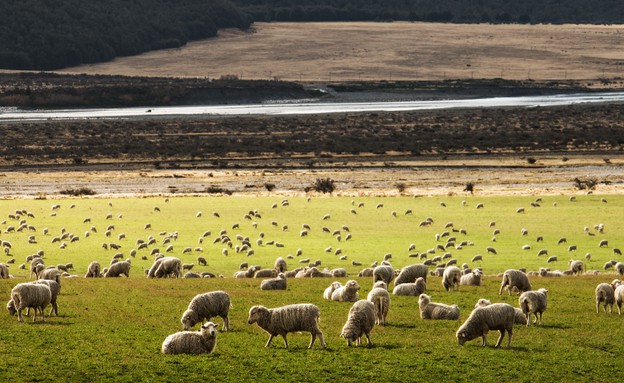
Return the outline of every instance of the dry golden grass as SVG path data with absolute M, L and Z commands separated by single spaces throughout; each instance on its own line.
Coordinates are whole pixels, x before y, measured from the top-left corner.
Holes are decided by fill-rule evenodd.
M 619 48 L 624 41 L 624 27 L 620 25 L 609 26 L 595 25 L 470 25 L 402 22 L 386 23 L 256 23 L 250 32 L 222 30 L 219 37 L 191 43 L 182 48 L 151 52 L 139 56 L 120 58 L 108 63 L 82 66 L 63 70 L 70 73 L 113 74 L 152 76 L 184 76 L 217 78 L 230 73 L 246 79 L 273 79 L 304 81 L 392 80 L 438 80 L 446 78 L 491 78 L 548 80 L 553 79 L 591 79 L 624 77 L 624 53 Z

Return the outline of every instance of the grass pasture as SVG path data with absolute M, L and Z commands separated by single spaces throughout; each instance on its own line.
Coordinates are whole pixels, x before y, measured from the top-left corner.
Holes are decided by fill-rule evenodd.
M 58 317 L 50 317 L 47 323 L 18 323 L 15 317 L 0 314 L 0 355 L 0 381 L 109 381 L 119 382 L 196 380 L 211 381 L 359 381 L 370 379 L 389 381 L 427 381 L 444 378 L 456 381 L 539 381 L 549 376 L 558 381 L 610 381 L 621 364 L 616 357 L 624 351 L 621 340 L 624 330 L 617 315 L 595 314 L 594 290 L 597 283 L 612 281 L 614 272 L 602 273 L 602 264 L 614 258 L 613 247 L 623 247 L 624 197 L 589 195 L 577 195 L 574 203 L 566 196 L 547 196 L 534 208 L 535 197 L 481 197 L 477 196 L 366 198 L 328 197 L 288 198 L 289 206 L 281 206 L 282 197 L 186 197 L 122 198 L 106 199 L 0 200 L 2 239 L 12 243 L 10 254 L 17 261 L 9 267 L 15 279 L 0 280 L 0 300 L 5 303 L 14 284 L 28 280 L 28 272 L 17 268 L 27 255 L 43 249 L 47 265 L 72 262 L 79 278 L 63 280 Z M 475 245 L 449 250 L 460 265 L 480 253 L 486 277 L 481 287 L 463 287 L 457 292 L 444 292 L 438 277 L 428 277 L 428 293 L 434 301 L 460 305 L 462 322 L 480 297 L 517 305 L 517 297 L 498 296 L 500 279 L 494 275 L 508 268 L 525 267 L 531 271 L 543 267 L 564 270 L 570 258 L 584 259 L 585 253 L 592 253 L 587 268 L 601 270 L 601 275 L 557 278 L 532 277 L 533 288 L 549 288 L 549 304 L 542 327 L 516 327 L 511 349 L 493 349 L 498 333 L 489 335 L 490 347 L 482 348 L 477 339 L 460 348 L 454 335 L 461 321 L 423 321 L 419 317 L 416 297 L 393 297 L 387 327 L 375 327 L 371 336 L 377 347 L 347 348 L 346 341 L 338 337 L 351 304 L 323 301 L 322 292 L 332 279 L 290 279 L 287 292 L 266 292 L 259 290 L 259 280 L 231 278 L 241 261 L 272 268 L 274 258 L 304 250 L 301 258 L 320 259 L 323 267 L 345 267 L 352 278 L 364 266 L 351 266 L 352 259 L 367 265 L 390 252 L 395 269 L 419 261 L 409 257 L 408 246 L 413 242 L 418 253 L 437 246 L 435 235 L 443 232 L 448 221 L 468 234 L 449 233 Z M 231 333 L 220 333 L 216 352 L 208 356 L 161 356 L 159 348 L 166 335 L 181 329 L 179 318 L 191 297 L 199 292 L 223 289 L 232 296 Z M 155 237 L 162 252 L 161 234 L 176 231 L 179 235 L 171 253 L 187 263 L 195 263 L 194 271 L 211 271 L 225 278 L 194 280 L 147 280 L 142 273 L 153 262 L 146 249 L 132 259 L 131 278 L 82 279 L 89 261 L 98 260 L 104 267 L 116 251 L 102 249 L 101 243 L 119 243 L 126 258 L 138 238 Z M 248 309 L 256 303 L 271 307 L 297 302 L 312 302 L 321 308 L 321 324 L 329 349 L 306 350 L 309 334 L 290 334 L 288 351 L 277 337 L 269 349 L 263 347 L 269 336 L 256 326 L 246 325 Z M 228 257 L 221 254 L 225 245 L 212 243 L 223 228 L 236 244 L 235 235 L 249 236 L 253 244 L 263 231 L 265 243 L 273 239 L 284 244 L 283 248 L 253 245 L 256 253 L 249 258 L 230 249 Z M 34 214 L 35 218 L 21 217 L 38 230 L 4 233 L 8 225 L 17 227 L 20 222 L 7 216 L 23 209 Z M 61 234 L 61 227 L 81 238 L 62 249 L 51 239 Z M 201 253 L 182 254 L 183 248 L 201 246 L 209 266 L 199 267 L 195 259 Z M 560 260 L 553 264 L 536 255 L 542 247 Z M 371 287 L 370 279 L 358 278 L 363 299 Z M 252 217 L 258 228 L 242 216 L 257 209 L 262 218 Z M 298 236 L 304 222 L 312 227 L 308 238 Z M 341 230 L 342 242 L 321 230 Z M 346 260 L 324 250 L 341 248 Z M 492 220 L 501 232 L 492 243 Z M 345 242 L 343 225 L 348 226 L 353 239 Z M 605 233 L 597 233 L 592 226 L 603 222 Z M 207 230 L 212 232 L 200 245 L 197 239 Z M 434 220 L 430 226 L 418 226 L 428 216 Z M 105 236 L 106 225 L 115 225 L 110 237 Z M 598 248 L 601 239 L 609 240 L 609 248 Z M 498 254 L 486 254 L 486 246 L 494 246 Z M 289 269 L 298 266 L 297 258 L 289 260 Z M 38 243 L 28 244 L 28 235 L 34 235 Z M 524 227 L 530 232 L 526 237 L 519 233 Z M 577 245 L 576 252 L 568 252 L 569 245 Z M 544 243 L 535 242 L 538 235 L 544 236 Z M 84 237 L 93 225 L 98 230 Z M 583 233 L 586 225 L 595 236 Z M 564 236 L 566 244 L 556 244 Z M 528 243 L 532 250 L 520 249 Z M 3 263 L 12 258 L 2 255 Z M 50 235 L 42 235 L 46 226 Z M 525 213 L 515 213 L 523 206 Z M 124 232 L 127 239 L 117 239 Z

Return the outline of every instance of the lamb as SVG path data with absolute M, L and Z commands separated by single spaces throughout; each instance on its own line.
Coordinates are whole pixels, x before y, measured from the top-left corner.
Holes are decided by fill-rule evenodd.
M 361 339 L 362 335 L 365 335 L 367 339 L 367 343 L 369 347 L 374 346 L 370 338 L 370 333 L 374 326 L 376 319 L 375 306 L 367 300 L 360 300 L 355 302 L 349 311 L 348 317 L 340 336 L 346 339 L 349 347 L 354 341 L 357 345 L 361 345 Z
M 486 337 L 489 330 L 499 330 L 500 336 L 495 347 L 499 347 L 503 339 L 506 331 L 508 334 L 508 347 L 511 347 L 511 340 L 513 332 L 513 327 L 515 320 L 515 310 L 513 306 L 505 303 L 496 303 L 487 306 L 475 308 L 470 315 L 457 331 L 456 336 L 460 345 L 462 345 L 466 342 L 481 336 L 483 346 L 487 345 Z
M 203 323 L 204 319 L 209 322 L 212 317 L 219 316 L 224 320 L 222 331 L 229 331 L 229 321 L 230 297 L 225 291 L 214 291 L 196 295 L 197 296 L 193 297 L 188 306 L 188 308 L 183 314 L 181 320 L 185 331 L 188 330 L 197 323 Z
M 451 266 L 444 269 L 442 284 L 446 291 L 454 291 L 456 284 L 458 289 L 460 284 L 462 274 L 460 269 L 456 266 Z
M 520 292 L 528 291 L 532 290 L 528 277 L 525 273 L 519 270 L 511 269 L 507 269 L 503 274 L 503 277 L 499 293 L 501 296 L 503 289 L 507 288 L 509 292 L 509 295 L 511 295 L 514 288 Z
M 172 276 L 176 278 L 180 277 L 180 275 L 182 268 L 182 263 L 180 259 L 176 257 L 162 257 L 155 260 L 153 264 L 150 268 L 147 275 L 148 278 L 163 278 L 167 277 Z
M 162 345 L 161 351 L 165 354 L 208 354 L 214 351 L 216 344 L 217 333 L 216 326 L 213 322 L 208 322 L 202 325 L 200 331 L 181 331 L 167 336 Z
M 287 286 L 285 274 L 280 272 L 276 278 L 263 280 L 260 287 L 263 290 L 286 290 Z
M 108 278 L 111 277 L 118 277 L 122 275 L 122 274 L 126 276 L 127 277 L 129 277 L 130 266 L 131 266 L 129 261 L 121 261 L 110 265 L 110 266 L 104 275 L 104 277 Z
M 386 283 L 381 281 L 376 283 L 368 294 L 367 299 L 369 302 L 373 303 L 375 310 L 376 317 L 375 324 L 385 326 L 386 322 L 386 318 L 388 314 L 390 305 L 390 296 L 387 289 Z
M 582 261 L 578 260 L 570 260 L 569 263 L 569 269 L 572 273 L 573 274 L 577 275 L 581 275 L 584 269 L 584 264 Z
M 461 276 L 460 283 L 460 285 L 475 286 L 480 286 L 481 284 L 481 277 L 483 274 L 481 270 L 479 269 L 475 269 L 475 270 L 471 272 Z
M 539 324 L 542 325 L 542 316 L 547 307 L 547 296 L 548 290 L 542 288 L 536 291 L 527 291 L 521 294 L 519 298 L 519 304 L 523 312 L 526 316 L 527 322 L 527 327 L 530 326 L 530 317 L 532 313 L 535 317 L 534 324 L 536 324 L 539 314 Z
M 320 314 L 320 309 L 315 305 L 307 303 L 302 303 L 273 308 L 267 308 L 263 306 L 254 306 L 249 310 L 248 324 L 257 323 L 257 325 L 271 335 L 264 347 L 269 347 L 272 340 L 277 334 L 283 337 L 285 348 L 288 348 L 287 335 L 290 332 L 306 331 L 311 333 L 311 340 L 308 348 L 312 348 L 318 335 L 322 348 L 326 347 L 323 335 L 318 325 Z
M 422 277 L 426 283 L 428 271 L 428 267 L 423 264 L 414 264 L 405 267 L 401 270 L 395 281 L 395 286 L 399 285 L 403 283 L 414 283 L 417 279 Z
M 389 285 L 392 280 L 393 280 L 395 276 L 394 269 L 388 264 L 383 264 L 378 266 L 373 269 L 373 283 L 381 280 L 382 281 Z
M 349 302 L 353 302 L 357 301 L 359 296 L 358 291 L 360 287 L 356 280 L 349 280 L 345 285 L 338 288 L 332 292 L 331 299 L 332 301 Z
M 26 308 L 33 308 L 34 310 L 33 323 L 36 319 L 37 311 L 41 312 L 42 320 L 45 323 L 45 316 L 44 309 L 51 303 L 52 295 L 50 287 L 46 284 L 26 283 L 20 283 L 13 288 L 11 292 L 11 299 L 7 305 L 10 315 L 17 313 L 19 322 L 23 322 L 22 310 Z
M 605 313 L 607 313 L 607 306 L 609 306 L 609 313 L 612 313 L 613 305 L 615 302 L 615 289 L 619 286 L 616 286 L 612 281 L 612 284 L 604 283 L 598 284 L 595 290 L 596 308 L 597 313 L 600 313 L 599 308 L 601 303 L 603 304 L 603 308 Z
M 343 286 L 340 282 L 336 281 L 335 281 L 331 283 L 330 286 L 325 289 L 323 295 L 324 299 L 331 300 L 332 295 L 335 290 Z
M 426 283 L 423 277 L 417 279 L 415 283 L 403 283 L 399 285 L 395 285 L 395 287 L 393 290 L 393 295 L 404 296 L 414 296 L 418 297 L 426 291 Z
M 274 268 L 277 272 L 278 273 L 284 273 L 286 270 L 287 272 L 287 264 L 283 257 L 278 257 L 275 262 L 274 267 Z
M 455 320 L 459 319 L 460 313 L 459 307 L 455 305 L 450 306 L 442 303 L 431 302 L 431 297 L 425 294 L 420 294 L 418 303 L 420 311 L 420 315 L 422 319 L 449 320 Z

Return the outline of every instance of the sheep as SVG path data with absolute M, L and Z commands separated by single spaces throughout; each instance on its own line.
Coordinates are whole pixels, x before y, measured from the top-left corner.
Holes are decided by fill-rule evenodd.
M 539 324 L 542 325 L 542 316 L 547 307 L 547 296 L 548 290 L 541 288 L 536 291 L 527 291 L 521 294 L 519 298 L 519 304 L 523 312 L 526 316 L 527 322 L 527 327 L 530 326 L 530 317 L 532 313 L 535 317 L 534 324 L 536 324 L 539 314 Z
M 342 277 L 347 277 L 347 274 L 346 269 L 342 268 L 338 268 L 331 270 L 331 272 L 332 276 L 337 278 Z
M 203 320 L 210 321 L 212 317 L 219 316 L 225 321 L 221 330 L 225 332 L 229 331 L 229 321 L 230 297 L 225 291 L 215 291 L 195 295 L 190 302 L 187 309 L 183 314 L 181 320 L 185 331 L 188 330 L 197 323 L 203 323 Z
M 508 269 L 503 273 L 503 277 L 499 293 L 501 296 L 503 289 L 507 288 L 509 292 L 509 295 L 511 295 L 514 288 L 521 292 L 528 291 L 532 290 L 528 277 L 525 273 L 519 270 L 512 269 Z
M 198 265 L 203 266 L 207 266 L 207 262 L 205 258 L 200 256 L 198 258 L 197 256 L 197 261 Z
M 360 287 L 356 280 L 349 280 L 345 285 L 338 288 L 333 291 L 331 297 L 332 301 L 348 302 L 353 302 L 357 301 L 359 296 L 358 291 Z
M 273 269 L 259 269 L 254 273 L 253 277 L 256 278 L 274 278 L 276 277 L 278 273 Z
M 194 264 L 188 264 L 184 263 L 183 265 L 182 263 L 182 270 L 184 271 L 188 271 L 192 270 L 192 269 L 194 266 Z
M 392 266 L 383 264 L 378 266 L 373 269 L 373 283 L 379 281 L 384 281 L 388 286 L 393 279 L 395 275 Z
M 9 269 L 8 265 L 6 264 L 0 264 L 0 279 L 6 279 L 10 278 Z
M 608 240 L 601 240 L 599 243 L 599 247 L 608 247 Z
M 372 303 L 373 303 L 375 310 L 376 317 L 375 324 L 385 326 L 386 322 L 386 318 L 388 314 L 390 305 L 390 296 L 387 289 L 385 282 L 380 281 L 375 283 L 372 290 L 368 293 L 367 300 Z
M 286 270 L 287 272 L 287 264 L 283 257 L 278 257 L 275 261 L 274 268 L 277 272 L 278 273 L 284 273 Z
M 104 275 L 104 277 L 108 278 L 111 277 L 118 277 L 122 275 L 122 274 L 126 276 L 127 277 L 129 277 L 130 266 L 131 266 L 129 261 L 121 261 L 111 265 Z
M 212 322 L 208 322 L 202 325 L 200 331 L 183 331 L 172 334 L 166 337 L 162 345 L 161 350 L 163 354 L 208 354 L 214 351 L 216 344 L 217 332 L 215 324 Z
M 460 285 L 476 286 L 480 286 L 481 284 L 481 277 L 483 274 L 481 270 L 477 269 L 469 273 L 462 275 L 460 281 Z
M 613 305 L 615 302 L 615 290 L 618 286 L 612 282 L 612 284 L 604 283 L 598 284 L 595 290 L 596 308 L 597 314 L 601 313 L 599 309 L 601 303 L 603 304 L 603 308 L 605 313 L 607 313 L 607 306 L 609 306 L 609 313 L 612 313 Z
M 50 287 L 46 284 L 24 283 L 20 283 L 13 288 L 11 292 L 11 299 L 7 305 L 10 315 L 17 313 L 19 323 L 20 322 L 24 322 L 22 315 L 22 310 L 26 308 L 33 308 L 34 310 L 33 323 L 36 319 L 37 313 L 38 310 L 42 317 L 42 321 L 45 322 L 45 316 L 44 309 L 51 303 L 52 295 Z
M 614 294 L 615 298 L 615 304 L 616 302 L 618 308 L 618 312 L 621 317 L 622 313 L 622 305 L 624 301 L 624 285 L 620 285 L 618 280 L 618 285 L 615 290 Z
M 370 267 L 368 267 L 363 269 L 358 273 L 358 277 L 369 277 L 373 276 L 374 268 Z
M 54 311 L 55 316 L 58 316 L 58 312 L 57 297 L 60 293 L 60 286 L 55 280 L 40 279 L 32 283 L 47 285 L 50 289 L 51 293 L 51 298 L 50 302 L 51 306 L 50 312 L 48 314 L 49 317 Z
M 285 348 L 288 348 L 287 334 L 291 332 L 305 331 L 311 333 L 311 340 L 308 348 L 312 348 L 318 335 L 322 347 L 326 348 L 323 334 L 318 326 L 320 314 L 320 309 L 315 305 L 307 303 L 301 303 L 299 304 L 293 304 L 275 308 L 267 308 L 260 305 L 254 306 L 249 310 L 248 324 L 257 323 L 259 327 L 266 331 L 270 336 L 264 347 L 269 347 L 272 340 L 276 335 L 280 335 L 284 341 Z
M 442 303 L 432 302 L 430 296 L 426 294 L 421 294 L 418 301 L 420 312 L 420 317 L 423 319 L 446 320 L 455 320 L 459 319 L 460 313 L 459 307 L 455 305 L 450 306 Z
M 56 281 L 59 285 L 60 287 L 61 283 L 61 272 L 58 270 L 53 268 L 49 268 L 49 269 L 42 270 L 38 275 L 39 280 L 40 279 L 44 279 Z
M 549 263 L 558 261 L 558 260 L 557 256 L 550 256 L 547 260 L 546 262 Z
M 426 283 L 424 278 L 420 277 L 413 283 L 403 283 L 399 285 L 395 285 L 395 287 L 393 290 L 393 295 L 404 296 L 419 296 L 426 291 Z
M 285 274 L 283 273 L 279 273 L 277 277 L 272 279 L 263 280 L 260 285 L 261 290 L 286 290 L 287 286 Z
M 620 262 L 617 262 L 614 267 L 616 271 L 620 276 L 624 276 L 624 263 Z
M 454 291 L 456 284 L 458 289 L 460 284 L 461 278 L 461 270 L 455 266 L 451 266 L 444 269 L 442 284 L 446 291 Z
M 515 311 L 514 307 L 506 303 L 496 303 L 487 306 L 475 308 L 470 315 L 457 331 L 456 336 L 460 345 L 462 345 L 466 342 L 481 336 L 483 346 L 487 346 L 487 333 L 491 330 L 497 330 L 501 333 L 495 347 L 500 347 L 506 331 L 508 334 L 508 347 L 511 347 L 511 340 L 513 332 L 513 326 L 515 322 Z
M 163 278 L 172 276 L 179 279 L 182 268 L 182 264 L 181 260 L 175 257 L 161 257 L 163 258 L 156 259 L 150 268 L 147 275 L 148 278 Z
M 519 308 L 514 308 L 515 312 L 515 319 L 514 323 L 516 324 L 525 325 L 527 324 L 527 319 L 525 315 L 521 309 Z M 492 304 L 491 301 L 487 300 L 488 299 L 480 298 L 475 305 L 475 308 L 487 306 Z
M 304 269 L 300 267 L 286 272 L 283 274 L 287 277 L 285 278 L 294 278 L 297 274 L 300 271 Z
M 569 263 L 569 269 L 571 273 L 577 275 L 581 275 L 584 269 L 584 264 L 582 261 L 578 260 L 570 260 Z
M 374 326 L 376 319 L 375 306 L 367 300 L 359 300 L 353 304 L 349 311 L 348 317 L 340 336 L 346 339 L 348 346 L 351 346 L 354 341 L 357 345 L 361 345 L 361 339 L 362 335 L 366 335 L 368 347 L 372 347 L 373 343 L 370 338 L 370 333 Z
M 403 283 L 411 283 L 415 282 L 419 278 L 423 278 L 425 282 L 427 277 L 428 271 L 428 267 L 423 264 L 411 264 L 413 265 L 406 266 L 402 269 L 394 282 L 396 286 Z
M 331 297 L 334 291 L 339 288 L 343 286 L 340 282 L 336 281 L 335 281 L 331 283 L 330 286 L 325 289 L 323 295 L 324 299 L 329 300 L 331 300 Z

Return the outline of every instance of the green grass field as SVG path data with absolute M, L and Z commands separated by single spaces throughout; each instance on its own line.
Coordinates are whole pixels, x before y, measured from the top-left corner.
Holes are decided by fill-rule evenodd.
M 1 239 L 12 243 L 9 256 L 2 255 L 1 262 L 16 259 L 9 269 L 14 279 L 0 280 L 0 301 L 7 302 L 13 285 L 28 280 L 28 271 L 17 269 L 28 255 L 43 249 L 46 265 L 73 262 L 78 279 L 64 278 L 57 317 L 50 317 L 46 323 L 19 323 L 5 311 L 0 317 L 0 381 L 100 381 L 123 382 L 152 381 L 361 381 L 367 379 L 386 381 L 427 381 L 445 379 L 456 381 L 541 381 L 545 379 L 594 382 L 611 381 L 621 364 L 616 357 L 624 351 L 622 317 L 595 313 L 594 287 L 617 277 L 613 271 L 602 271 L 605 262 L 622 257 L 613 255 L 613 247 L 624 247 L 623 224 L 624 196 L 611 196 L 579 195 L 573 203 L 567 196 L 545 196 L 536 208 L 530 205 L 537 197 L 442 197 L 348 198 L 344 197 L 288 198 L 289 206 L 281 206 L 282 197 L 203 197 L 110 199 L 89 199 L 0 201 Z M 288 291 L 260 291 L 259 280 L 231 278 L 242 261 L 270 268 L 278 256 L 286 257 L 302 248 L 303 256 L 287 259 L 290 269 L 300 266 L 299 258 L 321 259 L 323 268 L 346 267 L 350 279 L 357 279 L 361 286 L 360 297 L 365 298 L 372 285 L 370 278 L 355 278 L 359 270 L 389 253 L 395 269 L 420 261 L 407 255 L 425 251 L 445 242 L 435 240 L 449 222 L 468 234 L 449 233 L 474 245 L 447 249 L 460 264 L 481 265 L 487 275 L 481 287 L 462 287 L 458 292 L 444 292 L 438 277 L 429 277 L 427 289 L 434 301 L 460 305 L 461 321 L 421 321 L 416 297 L 392 297 L 387 327 L 376 326 L 371 335 L 376 347 L 349 347 L 339 335 L 351 304 L 322 300 L 322 292 L 333 279 L 289 279 Z M 497 296 L 501 279 L 495 276 L 509 267 L 536 270 L 543 266 L 565 271 L 569 259 L 585 259 L 585 253 L 592 253 L 586 269 L 601 270 L 600 276 L 532 278 L 533 287 L 549 289 L 549 304 L 542 327 L 516 326 L 511 349 L 493 349 L 498 333 L 491 333 L 484 349 L 476 339 L 461 347 L 456 343 L 455 332 L 480 297 L 517 305 L 517 297 Z M 232 296 L 231 323 L 233 331 L 219 334 L 216 352 L 201 356 L 163 356 L 159 349 L 166 335 L 181 330 L 180 316 L 195 293 L 223 289 Z M 151 249 L 141 250 L 132 261 L 131 278 L 83 279 L 88 262 L 96 259 L 105 267 L 117 251 L 103 249 L 102 243 L 117 243 L 126 258 L 138 239 L 155 238 L 162 253 L 164 233 L 179 233 L 170 254 L 195 265 L 193 272 L 209 271 L 225 277 L 213 279 L 145 279 L 144 272 L 152 263 Z M 248 309 L 256 303 L 271 307 L 306 301 L 321 307 L 321 326 L 329 348 L 308 350 L 309 334 L 290 334 L 288 351 L 278 337 L 268 349 L 263 346 L 269 336 L 256 326 L 246 324 Z M 256 253 L 250 257 L 229 248 L 229 256 L 221 254 L 225 244 L 212 242 L 225 229 L 236 246 L 236 235 L 249 237 Z M 51 239 L 61 235 L 62 229 L 81 238 L 63 248 Z M 37 231 L 5 232 L 8 226 L 19 227 L 22 218 Z M 272 240 L 285 244 L 283 248 L 254 244 L 263 231 L 265 243 Z M 549 264 L 536 253 L 543 248 L 560 260 Z M 8 218 L 23 209 L 36 217 Z M 304 223 L 312 227 L 308 236 L 301 238 L 299 233 Z M 200 246 L 204 251 L 182 254 L 183 248 Z M 208 266 L 197 266 L 197 255 L 207 258 Z M 245 214 L 256 209 L 262 217 L 244 218 Z M 201 245 L 197 241 L 207 229 L 212 232 Z M 483 262 L 473 264 L 469 261 L 477 254 L 483 255 Z M 353 239 L 346 241 L 343 225 L 348 227 Z M 341 230 L 342 242 L 331 235 L 334 230 Z M 115 225 L 110 237 L 104 236 L 108 225 Z M 421 227 L 419 223 L 432 217 L 432 225 Z M 593 226 L 603 223 L 604 233 L 597 233 Z M 496 255 L 485 253 L 489 245 L 498 250 Z M 609 247 L 597 247 L 603 238 L 609 241 Z M 340 247 L 346 261 L 333 254 Z M 501 230 L 493 243 L 493 229 Z M 577 251 L 568 252 L 569 245 L 577 245 Z M 352 266 L 351 261 L 359 261 L 365 266 Z M 585 234 L 586 225 L 595 236 Z M 37 243 L 27 243 L 32 234 Z M 412 242 L 417 249 L 407 251 Z M 557 244 L 562 236 L 568 242 Z M 515 213 L 522 206 L 525 213 Z

